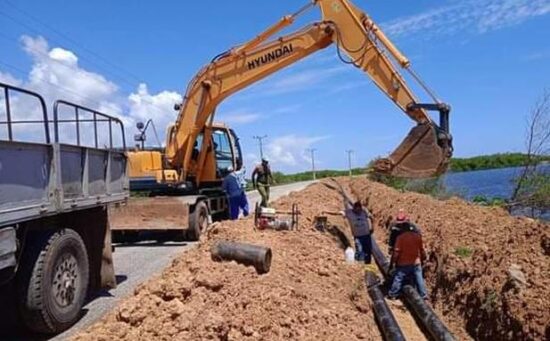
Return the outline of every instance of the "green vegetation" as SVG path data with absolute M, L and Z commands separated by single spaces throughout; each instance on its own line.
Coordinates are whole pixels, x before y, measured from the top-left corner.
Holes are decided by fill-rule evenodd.
M 284 174 L 281 172 L 273 172 L 273 178 L 276 184 L 284 184 L 303 181 L 308 181 L 313 179 L 312 171 L 307 171 L 309 172 L 304 172 L 292 174 Z M 321 170 L 316 172 L 316 178 L 319 179 L 332 177 L 345 176 L 349 175 L 349 170 Z M 351 170 L 353 175 L 357 175 L 366 174 L 366 168 L 355 168 Z
M 487 197 L 482 195 L 478 195 L 472 198 L 472 202 L 485 206 L 495 206 L 502 207 L 507 205 L 506 200 L 502 198 L 498 197 Z
M 537 216 L 537 213 L 542 214 L 550 210 L 550 173 L 534 170 L 525 176 L 516 178 L 516 183 L 517 189 L 512 199 L 512 206 L 519 206 L 531 208 L 531 216 Z
M 517 153 L 504 153 L 502 154 L 485 155 L 468 158 L 455 158 L 451 159 L 450 168 L 451 172 L 459 172 L 479 170 L 513 167 L 518 167 L 526 165 L 529 161 L 529 157 L 527 154 Z M 550 161 L 550 156 L 538 156 L 537 159 L 541 162 Z
M 470 257 L 473 253 L 473 250 L 467 247 L 457 247 L 454 252 L 455 255 L 462 258 L 466 258 Z

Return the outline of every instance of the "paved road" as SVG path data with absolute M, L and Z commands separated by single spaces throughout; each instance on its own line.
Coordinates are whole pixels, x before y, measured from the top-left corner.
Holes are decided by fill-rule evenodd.
M 114 261 L 118 284 L 117 288 L 101 294 L 90 302 L 84 308 L 85 316 L 73 327 L 64 333 L 57 336 L 52 340 L 65 340 L 82 329 L 94 323 L 114 307 L 123 298 L 129 296 L 137 285 L 152 277 L 161 273 L 163 269 L 169 265 L 174 257 L 194 247 L 195 243 L 174 242 L 160 243 L 153 241 L 145 241 L 137 244 L 125 245 L 117 245 L 114 254 Z M 313 182 L 309 181 L 292 184 L 271 187 L 271 199 L 274 200 L 293 191 L 299 191 Z M 248 194 L 251 209 L 259 198 L 257 191 L 253 191 Z

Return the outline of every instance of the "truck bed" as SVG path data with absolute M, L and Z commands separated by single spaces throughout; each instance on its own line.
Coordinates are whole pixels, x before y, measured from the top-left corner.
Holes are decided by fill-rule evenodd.
M 0 227 L 12 225 L 21 222 L 56 214 L 100 206 L 127 199 L 129 195 L 129 186 L 126 172 L 127 158 L 124 152 L 125 148 L 124 128 L 121 120 L 98 111 L 62 100 L 55 101 L 53 111 L 53 120 L 49 117 L 44 98 L 37 93 L 0 82 Z M 40 124 L 43 131 L 27 130 L 27 137 L 19 138 L 25 131 L 25 126 Z M 31 112 L 23 112 L 17 104 L 26 103 Z M 119 133 L 121 141 L 114 141 L 114 133 Z M 116 149 L 116 143 L 120 143 L 121 148 Z M 50 136 L 53 127 L 54 139 Z M 101 141 L 100 135 L 107 138 Z M 38 120 L 34 114 L 41 115 Z
M 126 176 L 126 157 L 123 152 L 99 149 L 55 143 L 47 144 L 7 141 L 0 141 L 0 226 L 7 225 L 55 214 L 97 206 L 125 200 L 128 196 L 128 184 Z

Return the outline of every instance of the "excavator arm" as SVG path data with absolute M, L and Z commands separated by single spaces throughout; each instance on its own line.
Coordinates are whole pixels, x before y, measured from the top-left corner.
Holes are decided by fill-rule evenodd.
M 377 160 L 375 170 L 388 174 L 409 177 L 424 177 L 439 174 L 445 171 L 452 152 L 451 139 L 448 127 L 448 106 L 438 101 L 416 75 L 412 74 L 432 97 L 435 103 L 423 104 L 418 102 L 390 58 L 403 68 L 410 70 L 410 63 L 397 49 L 368 16 L 356 8 L 347 0 L 315 0 L 292 15 L 283 17 L 280 21 L 250 41 L 221 54 L 201 70 L 189 84 L 174 127 L 167 137 L 166 160 L 178 173 L 181 182 L 185 181 L 190 173 L 194 173 L 197 184 L 202 181 L 201 176 L 209 146 L 210 136 L 204 136 L 198 161 L 190 168 L 190 159 L 197 136 L 204 131 L 205 127 L 212 124 L 216 108 L 223 99 L 236 92 L 311 54 L 332 44 L 336 44 L 339 57 L 344 61 L 364 71 L 385 94 L 406 114 L 417 123 L 399 147 L 386 159 Z M 314 6 L 320 6 L 323 20 L 293 33 L 268 41 L 270 37 L 292 23 L 295 17 Z M 441 118 L 439 127 L 432 120 L 425 110 L 439 110 Z

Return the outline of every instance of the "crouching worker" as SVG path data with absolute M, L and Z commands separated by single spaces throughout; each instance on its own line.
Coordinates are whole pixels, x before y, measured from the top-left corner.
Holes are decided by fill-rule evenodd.
M 410 231 L 411 227 L 414 232 L 421 234 L 421 230 L 413 223 L 410 220 L 404 209 L 399 209 L 395 220 L 390 224 L 389 228 L 390 232 L 388 242 L 389 251 L 390 257 L 392 253 L 398 236 L 403 232 Z
M 407 230 L 402 230 L 396 240 L 390 263 L 390 274 L 393 274 L 393 280 L 388 295 L 388 299 L 396 299 L 400 294 L 405 281 L 410 278 L 412 278 L 419 294 L 425 301 L 428 298 L 422 272 L 422 266 L 424 263 L 426 256 L 423 246 L 422 235 L 416 231 L 413 226 L 408 226 Z
M 240 210 L 242 210 L 244 216 L 248 216 L 249 212 L 248 201 L 238 175 L 231 166 L 226 170 L 230 173 L 226 175 L 223 180 L 222 186 L 227 195 L 228 199 L 230 214 L 230 219 L 234 220 L 238 219 Z
M 363 261 L 367 264 L 371 264 L 371 253 L 372 249 L 371 234 L 373 232 L 371 218 L 370 214 L 363 208 L 361 202 L 358 201 L 353 204 L 352 208 L 349 208 L 344 211 L 345 216 L 350 224 L 353 237 L 354 237 L 356 254 L 355 255 L 355 259 L 359 261 Z

